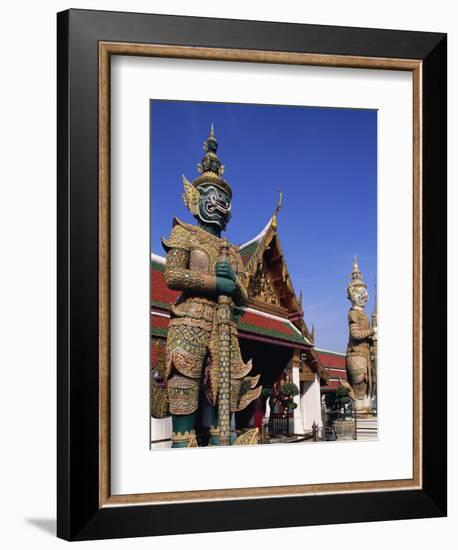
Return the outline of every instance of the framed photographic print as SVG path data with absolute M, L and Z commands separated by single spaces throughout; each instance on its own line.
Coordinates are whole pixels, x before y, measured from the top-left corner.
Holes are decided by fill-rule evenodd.
M 123 13 L 69 10 L 58 16 L 58 537 L 75 540 L 443 516 L 446 512 L 446 38 L 443 34 Z

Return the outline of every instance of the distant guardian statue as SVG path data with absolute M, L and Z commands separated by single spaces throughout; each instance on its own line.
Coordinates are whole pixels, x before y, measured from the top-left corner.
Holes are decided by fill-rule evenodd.
M 347 296 L 351 303 L 351 307 L 348 314 L 349 338 L 346 355 L 346 368 L 348 380 L 353 391 L 357 415 L 371 415 L 371 402 L 375 392 L 376 380 L 375 364 L 371 360 L 371 351 L 377 339 L 377 326 L 371 326 L 364 309 L 369 298 L 366 285 L 361 274 L 356 257 L 355 257 L 350 281 L 347 287 Z

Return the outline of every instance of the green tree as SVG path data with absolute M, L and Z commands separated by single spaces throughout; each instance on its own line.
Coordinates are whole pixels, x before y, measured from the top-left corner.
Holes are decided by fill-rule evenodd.
M 338 418 L 345 418 L 345 411 L 346 406 L 351 400 L 349 396 L 349 390 L 340 384 L 336 391 L 336 396 L 334 404 L 336 409 L 338 413 Z M 343 413 L 340 411 L 344 411 Z
M 297 386 L 292 382 L 287 382 L 282 386 L 281 391 L 281 393 L 285 396 L 291 398 L 299 394 L 299 390 Z

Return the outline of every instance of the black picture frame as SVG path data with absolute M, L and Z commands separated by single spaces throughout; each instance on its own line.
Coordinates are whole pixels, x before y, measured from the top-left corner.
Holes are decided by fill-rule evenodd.
M 65 540 L 79 540 L 267 528 L 446 516 L 447 487 L 446 482 L 446 313 L 446 130 L 446 34 L 433 33 L 157 15 L 79 10 L 68 10 L 57 15 L 58 115 L 57 139 L 58 239 L 58 464 L 57 535 Z M 98 45 L 100 41 L 273 51 L 420 60 L 422 65 L 422 114 L 421 155 L 423 213 L 421 235 L 422 288 L 421 297 L 423 325 L 422 352 L 422 489 L 283 497 L 280 507 L 277 498 L 267 498 L 184 503 L 105 507 L 99 505 L 99 322 L 98 299 L 99 252 L 98 175 Z

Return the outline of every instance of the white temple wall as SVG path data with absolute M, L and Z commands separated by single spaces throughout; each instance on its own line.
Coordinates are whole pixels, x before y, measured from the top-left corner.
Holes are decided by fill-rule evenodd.
M 294 396 L 294 402 L 297 406 L 293 411 L 293 418 L 294 434 L 304 434 L 304 429 L 303 416 L 301 410 L 301 395 Z M 291 370 L 292 372 L 292 382 L 300 389 L 300 373 L 298 367 L 293 366 Z
M 320 428 L 322 425 L 321 406 L 320 383 L 319 378 L 316 374 L 313 382 L 304 382 L 300 398 L 300 410 L 303 424 L 305 431 L 311 431 L 314 421 Z

